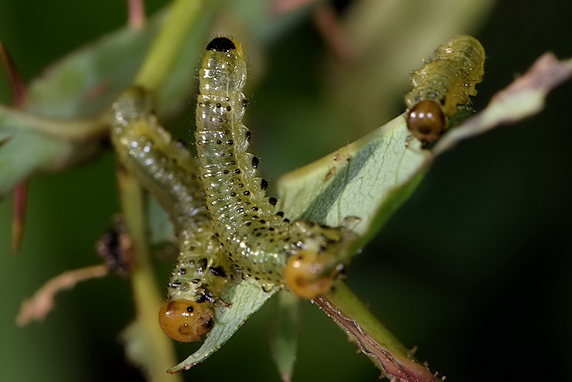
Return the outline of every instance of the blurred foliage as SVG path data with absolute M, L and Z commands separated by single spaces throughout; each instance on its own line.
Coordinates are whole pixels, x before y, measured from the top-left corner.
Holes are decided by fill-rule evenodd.
M 572 325 L 572 273 L 570 185 L 572 117 L 567 111 L 572 88 L 570 82 L 552 93 L 544 112 L 517 125 L 499 129 L 458 147 L 439 158 L 416 192 L 352 264 L 347 282 L 404 344 L 420 347 L 417 356 L 453 380 L 531 380 L 540 377 L 549 380 L 570 380 Z M 20 328 L 14 324 L 20 302 L 50 278 L 63 271 L 97 263 L 93 244 L 111 224 L 110 216 L 117 211 L 112 156 L 107 154 L 83 168 L 50 177 L 36 176 L 30 183 L 27 223 L 22 253 L 15 255 L 9 250 L 10 197 L 0 203 L 0 284 L 3 308 L 0 325 L 3 329 L 1 380 L 13 381 L 142 380 L 139 371 L 127 365 L 117 335 L 133 317 L 133 307 L 127 282 L 115 276 L 86 282 L 58 297 L 56 309 L 43 324 Z M 230 7 L 213 33 L 230 33 L 243 40 L 253 75 L 247 93 L 253 97 L 245 122 L 254 130 L 253 149 L 263 160 L 262 169 L 272 178 L 314 160 L 385 123 L 385 119 L 370 123 L 361 117 L 367 102 L 350 92 L 340 102 L 357 108 L 349 110 L 334 103 L 317 104 L 341 76 L 327 63 L 328 52 L 306 8 L 269 31 L 269 22 L 247 28 L 232 16 Z M 386 70 L 398 82 L 392 98 L 378 104 L 388 118 L 404 110 L 400 99 L 408 88 L 408 76 L 437 45 L 456 33 L 470 33 L 479 38 L 487 52 L 486 74 L 474 104 L 481 110 L 494 92 L 508 84 L 546 50 L 552 50 L 561 58 L 572 56 L 569 4 L 560 0 L 538 7 L 536 1 L 500 1 L 476 30 L 475 20 L 456 26 L 454 31 L 431 42 L 425 38 L 451 16 L 442 10 L 430 24 L 407 24 L 419 12 L 431 12 L 416 2 L 410 11 L 386 15 L 393 25 L 404 25 L 412 34 L 406 38 L 398 27 L 383 29 L 383 40 L 401 42 L 389 51 L 393 58 L 408 41 L 420 43 L 417 58 Z M 26 81 L 39 75 L 43 68 L 65 54 L 125 24 L 125 2 L 26 1 L 0 0 L 0 33 Z M 293 376 L 296 381 L 374 380 L 379 373 L 365 356 L 355 356 L 355 345 L 321 312 L 308 303 L 302 304 L 298 360 Z M 253 316 L 217 354 L 185 375 L 185 380 L 279 380 L 262 330 L 273 307 L 269 305 Z M 170 266 L 168 262 L 158 266 L 159 281 L 165 284 Z M 0 102 L 10 102 L 6 79 L 1 79 Z M 156 12 L 166 1 L 147 0 L 148 13 Z M 181 136 L 189 138 L 188 121 L 194 112 L 190 106 L 185 119 Z M 177 345 L 181 359 L 191 353 L 193 345 Z M 335 1 L 349 16 L 353 2 Z M 257 11 L 265 2 L 250 0 Z M 252 19 L 259 13 L 241 11 Z

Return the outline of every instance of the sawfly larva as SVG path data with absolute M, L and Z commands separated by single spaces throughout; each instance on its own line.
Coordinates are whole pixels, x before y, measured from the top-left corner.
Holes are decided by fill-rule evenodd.
M 438 47 L 432 60 L 412 75 L 411 80 L 414 87 L 405 97 L 405 102 L 408 108 L 407 115 L 407 124 L 408 128 L 416 138 L 423 142 L 432 142 L 442 134 L 447 126 L 450 117 L 457 113 L 459 106 L 465 106 L 470 104 L 470 96 L 475 96 L 477 92 L 474 86 L 481 82 L 484 71 L 485 53 L 484 49 L 478 40 L 470 36 L 461 35 Z
M 159 202 L 168 213 L 173 224 L 180 252 L 168 285 L 168 299 L 160 310 L 159 321 L 164 331 L 174 339 L 183 342 L 191 342 L 199 339 L 212 327 L 213 321 L 212 305 L 218 301 L 218 297 L 234 273 L 234 267 L 216 235 L 202 192 L 202 185 L 198 180 L 196 163 L 186 148 L 172 141 L 171 135 L 160 126 L 153 111 L 153 98 L 141 87 L 135 87 L 123 93 L 113 105 L 114 121 L 111 131 L 111 139 L 120 162 L 124 165 Z
M 241 46 L 237 41 L 218 36 L 209 43 L 199 74 L 199 94 L 197 99 L 195 140 L 198 156 L 200 177 L 206 193 L 206 200 L 218 233 L 232 260 L 246 276 L 254 277 L 268 287 L 286 284 L 289 289 L 302 297 L 313 298 L 329 290 L 333 281 L 344 267 L 339 259 L 347 255 L 356 235 L 344 227 L 333 228 L 314 223 L 299 221 L 290 222 L 281 211 L 275 212 L 276 199 L 266 196 L 267 181 L 256 176 L 258 158 L 247 152 L 250 131 L 241 122 L 247 102 L 242 90 L 246 79 L 247 70 Z M 285 279 L 285 269 L 297 268 L 299 253 L 303 253 L 306 272 L 293 271 L 295 276 Z

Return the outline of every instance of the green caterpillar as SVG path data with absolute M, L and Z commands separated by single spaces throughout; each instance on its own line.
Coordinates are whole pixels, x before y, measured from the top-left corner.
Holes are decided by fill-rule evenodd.
M 153 99 L 143 88 L 135 87 L 123 93 L 113 105 L 114 121 L 111 130 L 111 139 L 120 162 L 132 172 L 146 189 L 157 198 L 163 208 L 167 211 L 174 226 L 180 252 L 168 285 L 168 297 L 159 314 L 159 320 L 163 330 L 175 340 L 186 342 L 196 341 L 211 328 L 213 321 L 212 305 L 218 301 L 218 297 L 234 274 L 234 266 L 217 237 L 201 191 L 202 187 L 196 174 L 196 164 L 185 147 L 173 142 L 169 133 L 160 126 L 153 111 Z
M 356 236 L 351 231 L 343 227 L 333 228 L 302 221 L 290 222 L 281 211 L 275 212 L 276 199 L 267 197 L 265 191 L 268 183 L 255 175 L 259 160 L 247 151 L 250 132 L 241 122 L 247 102 L 242 90 L 246 79 L 247 72 L 241 46 L 238 42 L 220 36 L 209 43 L 199 74 L 199 94 L 197 99 L 195 140 L 198 156 L 200 177 L 206 193 L 206 201 L 221 240 L 228 251 L 232 260 L 246 275 L 261 281 L 266 288 L 286 284 L 289 289 L 302 297 L 313 298 L 329 290 L 332 282 L 343 268 L 340 258 L 346 255 Z
M 478 40 L 470 36 L 461 35 L 438 47 L 432 60 L 412 75 L 411 80 L 414 87 L 405 97 L 405 102 L 408 108 L 407 126 L 414 136 L 422 142 L 431 142 L 438 138 L 444 131 L 448 124 L 448 119 L 456 113 L 459 107 L 470 104 L 470 96 L 475 96 L 477 92 L 474 86 L 481 82 L 484 71 L 485 53 L 484 49 Z

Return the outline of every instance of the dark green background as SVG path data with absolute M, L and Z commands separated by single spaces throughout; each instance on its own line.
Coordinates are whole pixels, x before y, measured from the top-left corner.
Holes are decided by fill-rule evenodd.
M 419 346 L 418 357 L 429 362 L 432 370 L 443 371 L 451 381 L 516 380 L 572 380 L 570 347 L 572 316 L 571 202 L 572 82 L 567 83 L 550 94 L 545 111 L 519 124 L 501 128 L 462 145 L 439 159 L 415 194 L 355 261 L 348 273 L 348 284 L 370 305 L 375 314 L 408 346 Z M 21 300 L 31 295 L 43 282 L 64 271 L 98 263 L 93 244 L 110 225 L 110 216 L 117 211 L 112 155 L 108 154 L 82 168 L 54 176 L 35 176 L 29 186 L 28 216 L 23 251 L 18 255 L 11 254 L 9 240 L 11 198 L 0 203 L 0 304 L 0 381 L 59 381 L 142 380 L 138 371 L 127 365 L 117 335 L 133 317 L 129 283 L 116 276 L 90 281 L 58 296 L 56 310 L 42 323 L 19 329 L 14 322 Z M 26 81 L 38 75 L 48 63 L 125 23 L 125 1 L 80 1 L 0 0 L 0 37 L 7 44 Z M 488 60 L 485 80 L 474 103 L 477 109 L 483 108 L 492 95 L 529 67 L 540 54 L 551 49 L 561 58 L 572 57 L 572 11 L 567 0 L 544 2 L 511 0 L 500 2 L 476 35 L 486 48 Z M 336 381 L 375 380 L 379 373 L 365 356 L 355 354 L 355 345 L 347 342 L 344 334 L 315 307 L 303 302 L 301 312 L 300 347 L 294 381 Z M 266 319 L 273 308 L 270 304 L 248 322 L 224 348 L 203 364 L 184 374 L 188 380 L 278 380 L 266 343 Z M 284 57 L 315 57 L 322 52 L 314 48 L 321 41 L 309 22 L 298 25 L 270 48 L 267 77 L 253 98 L 263 104 L 266 97 L 286 100 L 305 86 L 305 67 Z M 265 128 L 265 112 L 257 113 L 254 105 L 251 116 L 256 133 L 254 150 L 264 159 L 264 169 L 272 179 L 340 146 L 318 147 L 314 153 L 281 146 Z M 169 271 L 169 264 L 162 264 L 159 273 L 163 283 Z M 308 133 L 292 127 L 291 134 L 304 140 Z M 147 1 L 150 12 L 159 8 L 164 1 Z M 10 100 L 4 82 L 0 90 L 3 102 Z M 181 359 L 192 351 L 188 345 L 179 347 Z

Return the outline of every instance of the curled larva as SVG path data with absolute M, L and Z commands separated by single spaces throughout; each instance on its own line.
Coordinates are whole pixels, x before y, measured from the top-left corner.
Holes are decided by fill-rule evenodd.
M 157 198 L 161 205 L 168 213 L 173 224 L 180 251 L 168 285 L 168 298 L 160 313 L 160 323 L 167 334 L 178 341 L 195 341 L 212 326 L 213 315 L 211 308 L 234 273 L 234 267 L 217 236 L 202 194 L 202 185 L 199 181 L 196 171 L 197 167 L 189 152 L 183 147 L 172 141 L 170 134 L 159 125 L 153 110 L 153 99 L 143 88 L 135 87 L 125 92 L 113 105 L 114 121 L 111 131 L 111 139 L 120 162 L 132 172 L 146 189 Z M 187 309 L 191 309 L 195 312 L 189 315 Z
M 199 163 L 200 178 L 205 189 L 207 205 L 212 214 L 216 230 L 234 262 L 245 275 L 255 278 L 267 286 L 284 285 L 284 269 L 289 258 L 301 251 L 315 254 L 316 262 L 323 263 L 322 259 L 331 259 L 324 267 L 324 272 L 316 273 L 310 278 L 332 277 L 331 270 L 337 275 L 343 267 L 339 259 L 346 256 L 355 235 L 344 227 L 334 228 L 303 221 L 290 222 L 282 212 L 274 212 L 275 198 L 267 198 L 265 191 L 268 183 L 255 175 L 259 160 L 247 151 L 250 133 L 241 121 L 247 102 L 241 91 L 246 79 L 246 66 L 240 43 L 220 36 L 209 43 L 199 74 L 199 94 L 197 100 L 195 138 Z
M 425 142 L 431 142 L 438 138 L 444 131 L 448 124 L 448 119 L 458 111 L 459 106 L 465 106 L 470 104 L 470 97 L 478 94 L 474 86 L 481 82 L 484 71 L 485 53 L 484 49 L 478 40 L 470 36 L 461 35 L 438 47 L 432 60 L 412 75 L 411 80 L 414 87 L 405 97 L 405 102 L 408 108 L 407 117 L 407 127 L 418 140 Z

